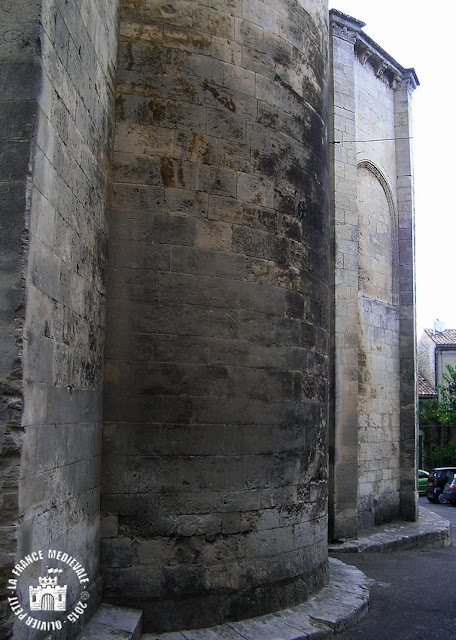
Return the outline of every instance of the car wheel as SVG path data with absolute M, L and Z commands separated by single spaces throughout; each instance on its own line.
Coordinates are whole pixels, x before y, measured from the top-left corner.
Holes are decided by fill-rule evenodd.
M 436 503 L 436 499 L 434 498 L 427 497 L 428 501 L 431 503 Z
M 447 504 L 448 501 L 446 499 L 443 494 L 444 493 L 440 493 L 437 498 L 439 503 L 442 504 Z

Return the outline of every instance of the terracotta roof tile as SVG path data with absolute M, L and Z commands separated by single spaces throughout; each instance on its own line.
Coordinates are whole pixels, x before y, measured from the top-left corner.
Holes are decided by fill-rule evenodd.
M 432 386 L 425 378 L 422 374 L 418 372 L 418 392 L 420 396 L 433 396 L 437 397 L 436 390 Z
M 446 329 L 443 331 L 434 333 L 434 329 L 424 329 L 425 333 L 438 345 L 456 346 L 456 329 Z

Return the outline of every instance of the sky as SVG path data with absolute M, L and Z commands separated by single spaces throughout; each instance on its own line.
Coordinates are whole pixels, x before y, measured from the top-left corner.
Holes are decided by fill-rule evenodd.
M 456 265 L 456 204 L 452 197 L 456 182 L 455 153 L 452 147 L 452 133 L 455 105 L 452 73 L 456 56 L 455 49 L 456 0 L 435 0 L 431 3 L 412 0 L 383 0 L 379 2 L 369 2 L 365 0 L 329 0 L 329 6 L 366 23 L 363 31 L 405 68 L 414 67 L 421 85 L 413 92 L 413 148 L 415 179 L 417 329 L 418 340 L 424 328 L 432 328 L 436 319 L 444 322 L 445 328 L 456 329 L 456 293 L 453 279 Z

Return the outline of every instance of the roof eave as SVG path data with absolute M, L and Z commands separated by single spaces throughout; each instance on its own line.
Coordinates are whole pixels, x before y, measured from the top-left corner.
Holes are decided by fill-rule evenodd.
M 363 65 L 369 57 L 372 65 L 375 69 L 378 76 L 385 74 L 389 75 L 391 84 L 398 80 L 406 84 L 412 90 L 419 86 L 419 80 L 414 68 L 404 68 L 389 54 L 362 30 L 366 23 L 334 9 L 330 9 L 330 22 L 333 34 L 343 38 L 348 39 L 355 44 L 355 49 Z

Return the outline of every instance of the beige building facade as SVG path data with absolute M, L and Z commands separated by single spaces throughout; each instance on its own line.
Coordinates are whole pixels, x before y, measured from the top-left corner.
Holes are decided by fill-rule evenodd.
M 330 537 L 356 536 L 359 531 L 395 518 L 414 519 L 416 514 L 414 478 L 410 471 L 415 468 L 416 398 L 415 384 L 413 175 L 411 149 L 411 95 L 418 83 L 413 69 L 404 69 L 362 31 L 363 23 L 336 11 L 331 11 L 330 148 L 331 212 L 334 270 L 333 355 L 330 434 Z
M 456 330 L 452 329 L 445 329 L 439 330 L 435 329 L 425 329 L 418 342 L 417 357 L 417 364 L 418 370 L 429 384 L 434 391 L 437 392 L 437 385 L 444 384 L 443 376 L 447 371 L 447 364 L 456 369 Z

